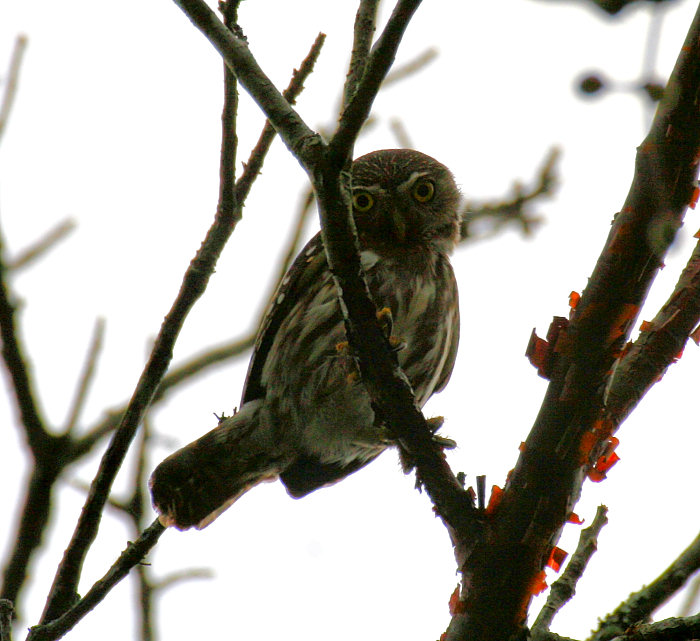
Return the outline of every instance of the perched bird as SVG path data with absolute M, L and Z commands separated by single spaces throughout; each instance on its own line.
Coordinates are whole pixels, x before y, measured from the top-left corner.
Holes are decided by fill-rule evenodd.
M 339 300 L 319 233 L 305 246 L 281 282 L 259 330 L 238 413 L 221 420 L 216 428 L 165 459 L 155 470 L 150 481 L 153 502 L 163 524 L 183 529 L 205 527 L 247 490 L 262 481 L 280 478 L 295 499 L 335 482 L 360 469 L 393 444 L 385 427 L 377 420 L 357 371 L 355 359 L 347 342 Z M 458 289 L 448 257 L 459 238 L 459 192 L 450 170 L 432 158 L 410 148 L 374 151 L 355 160 L 352 166 L 352 202 L 362 261 L 370 293 L 394 345 L 398 361 L 411 384 L 419 407 L 447 384 L 455 362 L 459 335 Z

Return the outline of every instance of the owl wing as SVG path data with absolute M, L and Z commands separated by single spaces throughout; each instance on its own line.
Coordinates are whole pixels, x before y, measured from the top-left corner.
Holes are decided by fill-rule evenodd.
M 259 330 L 244 386 L 241 404 L 266 396 L 265 389 L 261 379 L 265 362 L 279 328 L 301 294 L 318 279 L 327 267 L 326 256 L 319 231 L 307 244 L 297 257 L 278 287 L 266 313 Z M 300 498 L 319 488 L 335 483 L 369 463 L 372 459 L 353 461 L 346 465 L 323 463 L 315 456 L 301 454 L 280 476 L 291 497 Z
M 241 404 L 264 397 L 265 389 L 261 379 L 264 365 L 276 335 L 282 323 L 303 291 L 313 283 L 328 266 L 320 232 L 309 241 L 299 254 L 283 278 L 269 305 L 258 333 L 243 389 Z
M 452 322 L 452 330 L 448 347 L 448 353 L 435 389 L 433 393 L 441 392 L 446 386 L 450 379 L 456 360 L 460 335 L 460 319 L 459 308 L 457 304 L 455 313 Z M 454 291 L 457 291 L 456 280 L 454 286 Z M 454 281 L 454 276 L 452 273 L 452 278 Z

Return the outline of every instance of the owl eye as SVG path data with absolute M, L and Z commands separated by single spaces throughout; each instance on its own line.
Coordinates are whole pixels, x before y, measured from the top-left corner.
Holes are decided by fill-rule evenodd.
M 434 183 L 428 180 L 421 180 L 414 185 L 411 192 L 415 200 L 421 203 L 429 202 L 434 196 L 435 190 Z
M 353 206 L 357 211 L 362 212 L 366 212 L 372 208 L 374 204 L 374 199 L 372 195 L 367 192 L 362 191 L 353 195 Z

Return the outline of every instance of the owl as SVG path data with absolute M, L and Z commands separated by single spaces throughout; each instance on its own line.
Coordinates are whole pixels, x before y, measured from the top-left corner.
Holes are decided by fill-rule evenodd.
M 168 457 L 153 472 L 150 483 L 153 502 L 163 524 L 181 529 L 205 527 L 247 490 L 261 482 L 279 478 L 294 499 L 338 481 L 366 465 L 394 443 L 387 429 L 376 416 L 358 373 L 356 360 L 347 342 L 340 304 L 319 233 L 304 247 L 281 282 L 258 333 L 238 412 L 221 420 L 216 428 Z M 460 330 L 457 284 L 448 257 L 459 240 L 459 192 L 450 170 L 432 158 L 410 148 L 373 151 L 352 163 L 352 204 L 364 274 L 381 323 L 394 347 L 398 362 L 411 384 L 417 406 L 421 407 L 447 384 L 455 362 Z

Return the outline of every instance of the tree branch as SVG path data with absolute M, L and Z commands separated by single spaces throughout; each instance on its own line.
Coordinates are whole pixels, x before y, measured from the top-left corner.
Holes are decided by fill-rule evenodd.
M 618 635 L 631 626 L 647 621 L 651 614 L 683 587 L 692 575 L 700 569 L 700 533 L 694 540 L 673 562 L 665 571 L 651 583 L 637 592 L 630 595 L 627 600 L 620 604 L 613 613 L 600 620 L 598 628 L 588 641 L 608 641 Z
M 605 386 L 610 371 L 623 346 L 673 235 L 667 231 L 677 229 L 695 186 L 700 139 L 700 120 L 697 109 L 700 80 L 700 11 L 696 15 L 669 82 L 669 90 L 660 105 L 649 134 L 638 150 L 635 177 L 622 211 L 615 216 L 610 235 L 567 330 L 562 331 L 554 348 L 551 381 L 539 414 L 484 537 L 464 567 L 461 602 L 446 636 L 447 641 L 507 638 L 518 631 L 523 622 L 539 575 L 578 497 L 589 464 L 595 461 L 610 434 L 599 427 Z
M 7 268 L 11 270 L 17 271 L 30 265 L 47 252 L 55 247 L 57 243 L 67 237 L 76 227 L 76 223 L 71 219 L 65 219 L 47 232 L 33 244 L 23 250 L 18 256 L 11 260 L 7 261 Z
M 355 17 L 353 45 L 349 67 L 342 95 L 342 107 L 345 108 L 350 102 L 356 92 L 361 79 L 365 72 L 367 60 L 370 52 L 372 41 L 376 28 L 377 11 L 380 0 L 361 0 Z
M 320 137 L 307 126 L 297 113 L 264 73 L 251 53 L 244 39 L 229 30 L 203 0 L 173 0 L 217 50 L 242 85 L 263 111 L 288 148 L 305 165 L 311 163 L 316 151 L 322 144 Z
M 49 623 L 32 627 L 26 641 L 47 641 L 59 638 L 71 629 L 107 595 L 154 546 L 165 529 L 156 519 L 142 534 L 135 542 L 130 543 L 106 574 L 92 586 L 85 596 L 79 599 L 63 614 Z
M 531 629 L 534 641 L 544 638 L 543 634 L 548 632 L 554 618 L 559 611 L 575 594 L 577 584 L 585 571 L 590 560 L 598 548 L 598 538 L 602 529 L 607 523 L 607 507 L 600 505 L 597 510 L 595 518 L 589 527 L 581 531 L 579 542 L 575 551 L 560 578 L 552 584 L 547 600 Z
M 639 337 L 627 348 L 615 367 L 606 399 L 606 415 L 616 429 L 633 410 L 652 386 L 658 382 L 668 367 L 680 357 L 690 334 L 700 321 L 700 242 L 698 242 L 672 294 L 651 322 L 643 324 Z
M 8 70 L 5 76 L 5 86 L 0 104 L 0 141 L 6 129 L 11 110 L 15 100 L 21 66 L 23 57 L 28 41 L 26 35 L 19 35 L 16 38 Z
M 96 536 L 104 506 L 108 498 L 111 486 L 140 423 L 170 363 L 173 347 L 189 311 L 204 292 L 217 261 L 240 216 L 238 212 L 240 203 L 228 200 L 220 202 L 215 218 L 200 248 L 187 269 L 179 292 L 161 327 L 149 359 L 141 375 L 121 422 L 101 460 L 97 474 L 92 484 L 71 540 L 57 571 L 42 617 L 43 624 L 62 615 L 75 601 L 77 594 L 77 586 L 86 554 Z M 235 146 L 237 139 L 225 130 L 222 148 L 229 159 L 236 156 L 229 146 Z M 231 120 L 235 111 L 227 101 L 225 108 L 226 114 L 224 118 L 227 127 L 233 126 Z M 222 187 L 219 193 L 226 194 L 228 188 Z M 222 168 L 229 161 L 222 160 Z
M 85 403 L 90 386 L 94 377 L 96 365 L 103 342 L 105 325 L 104 320 L 100 318 L 96 321 L 90 346 L 88 350 L 86 361 L 79 382 L 74 399 L 69 412 L 67 422 L 63 432 L 67 434 L 72 432 L 79 418 Z

